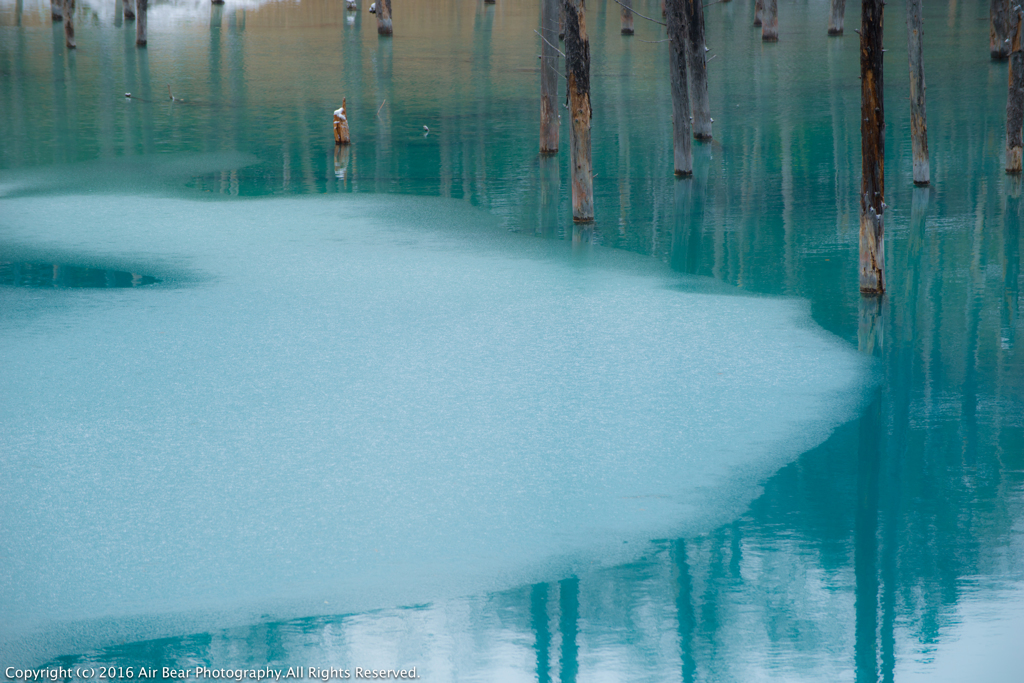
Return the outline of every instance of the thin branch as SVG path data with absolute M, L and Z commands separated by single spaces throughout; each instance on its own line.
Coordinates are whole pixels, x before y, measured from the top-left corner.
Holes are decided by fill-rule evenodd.
M 386 97 L 378 109 L 375 115 L 379 117 L 379 113 L 383 107 L 386 102 Z
M 553 45 L 541 34 L 536 30 L 534 30 L 535 33 L 542 38 L 542 39 L 546 44 L 554 49 L 565 59 L 565 54 L 560 51 L 557 46 Z
M 648 41 L 640 39 L 635 39 L 641 42 L 642 42 L 650 44 L 655 44 L 665 42 L 671 42 L 671 39 L 667 38 L 665 39 L 654 41 Z
M 656 20 L 646 16 L 637 12 L 631 7 L 627 7 L 617 0 L 613 0 L 613 1 L 627 9 L 628 9 L 634 14 L 648 20 L 652 22 L 663 26 L 667 26 L 667 24 Z

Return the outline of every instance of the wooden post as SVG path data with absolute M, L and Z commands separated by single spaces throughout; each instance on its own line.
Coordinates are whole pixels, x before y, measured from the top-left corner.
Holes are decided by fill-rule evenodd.
M 540 150 L 541 154 L 556 154 L 559 146 L 559 123 L 557 94 L 558 88 L 558 30 L 559 0 L 541 0 L 541 11 L 540 32 L 542 37 L 541 46 Z
M 69 49 L 76 49 L 74 22 L 75 0 L 63 0 L 63 6 L 62 10 L 66 47 Z
M 911 124 L 913 161 L 913 183 L 921 186 L 928 185 L 930 179 L 925 100 L 925 80 L 923 64 L 922 31 L 922 0 L 907 0 L 908 52 L 909 56 L 910 84 Z
M 862 170 L 859 245 L 859 285 L 863 295 L 882 295 L 885 290 L 884 267 L 884 134 L 883 83 L 883 0 L 862 0 L 862 21 L 860 35 L 860 68 L 862 88 L 861 122 Z
M 125 20 L 134 20 L 135 18 L 134 4 L 133 0 L 123 0 L 123 16 Z
M 61 21 L 63 17 L 63 0 L 51 0 L 51 20 L 55 22 L 57 21 Z
M 671 91 L 673 110 L 674 174 L 681 176 L 692 176 L 692 163 L 690 109 L 687 88 L 685 42 L 685 20 L 683 6 L 684 0 L 667 0 L 666 5 L 667 24 L 669 41 Z
M 334 112 L 334 118 L 333 122 L 334 134 L 336 145 L 346 145 L 350 143 L 350 135 L 349 126 L 347 122 L 346 107 L 346 98 L 343 97 L 342 107 Z
M 591 161 L 591 138 L 590 134 L 592 113 L 590 98 L 590 50 L 585 21 L 583 0 L 563 0 L 565 15 L 565 44 L 567 91 L 571 118 L 570 131 L 570 152 L 573 222 L 591 222 L 594 218 L 592 166 Z
M 136 46 L 147 46 L 147 18 L 148 0 L 136 0 Z
M 778 42 L 778 36 L 777 0 L 764 0 L 765 9 L 762 21 L 762 40 L 768 42 Z
M 1011 35 L 1013 27 L 1013 22 L 1010 4 L 1012 0 L 991 0 L 990 9 L 990 55 L 993 60 L 1004 60 L 1010 56 L 1011 48 Z
M 392 35 L 391 0 L 377 0 L 376 14 L 377 22 L 377 31 L 379 35 Z
M 632 6 L 632 0 L 622 0 L 621 25 L 621 35 L 634 35 L 634 28 Z
M 830 10 L 828 30 L 828 35 L 833 36 L 843 35 L 844 25 L 845 0 L 830 0 Z
M 764 16 L 765 0 L 755 0 L 755 12 L 753 24 L 756 27 L 761 27 L 763 23 Z
M 712 140 L 712 126 L 708 91 L 705 53 L 704 20 L 702 0 L 685 0 L 687 35 L 687 59 L 692 97 L 693 137 L 699 140 Z
M 1024 18 L 1016 9 L 1011 19 L 1013 33 L 1012 34 L 1008 83 L 1007 119 L 1006 132 L 1006 172 L 1010 174 L 1022 173 L 1022 123 L 1024 123 L 1024 51 L 1021 46 L 1021 25 Z

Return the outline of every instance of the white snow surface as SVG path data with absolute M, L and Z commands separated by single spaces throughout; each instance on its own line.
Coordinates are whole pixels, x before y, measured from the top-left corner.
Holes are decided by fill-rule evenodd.
M 866 359 L 813 323 L 804 300 L 744 296 L 707 280 L 677 276 L 643 256 L 504 233 L 488 214 L 453 200 L 355 195 L 210 201 L 95 194 L 3 199 L 0 219 L 0 260 L 119 269 L 163 279 L 157 286 L 116 290 L 0 288 L 0 614 L 0 660 L 26 665 L 104 645 L 297 616 L 347 613 L 434 601 L 568 576 L 583 567 L 630 561 L 654 539 L 708 531 L 743 511 L 766 478 L 857 414 L 870 375 Z

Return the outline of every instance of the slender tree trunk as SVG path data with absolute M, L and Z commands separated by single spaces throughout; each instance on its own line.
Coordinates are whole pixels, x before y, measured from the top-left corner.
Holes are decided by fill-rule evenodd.
M 666 4 L 668 25 L 671 88 L 673 107 L 674 171 L 676 175 L 685 176 L 692 175 L 692 162 L 690 108 L 687 87 L 685 35 L 685 20 L 683 4 L 686 0 L 667 0 Z
M 844 22 L 845 0 L 830 0 L 830 10 L 828 31 L 828 35 L 835 36 L 842 35 L 844 30 Z
M 1024 121 L 1024 51 L 1021 46 L 1021 24 L 1024 19 L 1017 11 L 1011 18 L 1013 34 L 1011 45 L 1008 91 L 1006 141 L 1006 172 L 1013 174 L 1022 173 L 1022 125 Z
M 768 42 L 776 42 L 778 38 L 777 0 L 764 0 L 765 10 L 762 22 L 762 40 Z
M 136 0 L 136 46 L 146 46 L 147 42 L 147 18 L 148 0 Z
M 693 136 L 700 140 L 712 140 L 712 123 L 710 114 L 705 53 L 704 20 L 702 0 L 685 0 L 687 32 L 687 46 L 689 75 L 692 94 L 693 122 Z
M 908 53 L 909 57 L 911 122 L 913 161 L 913 180 L 916 185 L 928 185 L 930 179 L 926 116 L 925 81 L 923 62 L 922 33 L 922 0 L 907 0 Z
M 860 35 L 860 59 L 862 90 L 861 123 L 862 153 L 862 175 L 859 243 L 859 282 L 861 294 L 880 295 L 885 291 L 884 270 L 884 146 L 883 73 L 883 0 L 862 0 L 862 21 Z
M 1010 56 L 1011 47 L 1012 18 L 1010 5 L 1013 0 L 991 0 L 990 9 L 990 55 L 993 60 L 1004 60 Z
M 755 0 L 755 13 L 754 18 L 753 25 L 760 28 L 763 24 L 765 4 L 764 6 L 765 0 Z
M 558 32 L 559 0 L 541 0 L 541 11 L 540 32 L 543 38 L 541 42 L 540 153 L 545 154 L 554 154 L 559 150 L 559 123 L 557 94 L 559 73 L 558 71 L 559 61 L 557 48 Z
M 392 27 L 391 8 L 390 0 L 377 0 L 376 14 L 377 22 L 377 31 L 379 35 L 392 35 L 393 31 Z
M 594 218 L 592 166 L 591 161 L 591 123 L 592 113 L 590 97 L 590 50 L 585 21 L 583 0 L 563 0 L 565 11 L 565 37 L 566 73 L 569 107 L 571 115 L 570 136 L 570 152 L 573 217 L 574 222 L 591 222 Z
M 123 15 L 124 19 L 129 20 L 135 20 L 134 2 L 133 0 L 123 0 Z
M 621 25 L 621 34 L 626 35 L 634 35 L 634 22 L 632 9 L 632 0 L 622 0 Z
M 62 10 L 63 18 L 63 23 L 66 47 L 69 49 L 76 49 L 74 21 L 75 5 L 75 0 L 63 0 L 63 6 Z
M 63 0 L 51 0 L 51 17 L 52 21 L 61 21 L 63 17 Z
M 347 121 L 346 98 L 343 98 L 342 107 L 334 112 L 333 126 L 336 145 L 346 145 L 350 143 L 350 129 Z

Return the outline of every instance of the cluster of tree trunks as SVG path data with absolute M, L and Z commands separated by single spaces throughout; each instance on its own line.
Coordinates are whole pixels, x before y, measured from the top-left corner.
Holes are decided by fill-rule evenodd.
M 570 152 L 573 217 L 574 222 L 592 222 L 594 217 L 590 134 L 592 113 L 590 97 L 590 51 L 584 15 L 583 0 L 564 0 L 566 73 L 568 101 L 571 118 L 570 127 Z
M 922 0 L 907 0 L 908 55 L 909 59 L 912 148 L 913 160 L 913 180 L 916 185 L 928 185 L 930 179 L 925 100 L 925 81 L 923 64 L 922 31 Z
M 557 48 L 558 36 L 559 0 L 541 0 L 541 102 L 540 131 L 540 153 L 545 154 L 554 154 L 559 150 L 559 119 L 557 107 L 558 73 L 558 52 Z
M 862 19 L 860 35 L 860 67 L 862 91 L 861 114 L 862 176 L 860 204 L 859 261 L 859 282 L 861 294 L 880 295 L 885 291 L 884 265 L 884 139 L 882 17 L 883 0 L 862 0 Z

